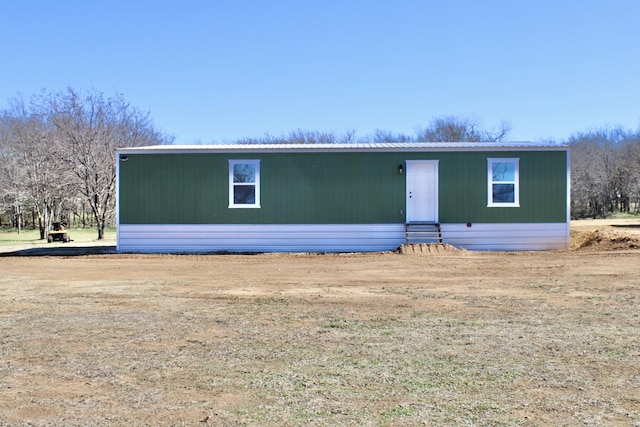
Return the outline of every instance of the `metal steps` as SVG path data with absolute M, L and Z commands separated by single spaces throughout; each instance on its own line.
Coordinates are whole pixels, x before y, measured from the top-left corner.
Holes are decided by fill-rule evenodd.
M 442 235 L 439 223 L 431 222 L 411 222 L 405 224 L 406 243 L 409 244 L 432 243 L 442 243 Z

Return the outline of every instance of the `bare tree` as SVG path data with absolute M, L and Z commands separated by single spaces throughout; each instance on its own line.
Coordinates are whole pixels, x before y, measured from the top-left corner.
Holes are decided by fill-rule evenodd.
M 395 143 L 406 143 L 419 141 L 426 142 L 497 142 L 504 141 L 509 135 L 511 128 L 508 123 L 503 122 L 496 128 L 489 130 L 482 128 L 481 121 L 453 116 L 447 116 L 433 119 L 428 127 L 418 129 L 416 137 L 400 133 L 395 133 L 391 131 L 377 129 L 371 134 L 358 139 L 355 130 L 349 130 L 342 134 L 331 132 L 310 131 L 299 129 L 280 136 L 275 136 L 268 134 L 262 137 L 254 138 L 245 138 L 235 141 L 240 144 L 326 144 L 360 142 Z
M 640 128 L 637 132 L 627 134 L 624 141 L 620 145 L 620 152 L 619 157 L 621 164 L 619 171 L 619 175 L 620 187 L 624 189 L 624 192 L 620 207 L 621 211 L 628 212 L 640 213 Z
M 484 129 L 478 120 L 453 116 L 447 116 L 433 119 L 428 127 L 418 130 L 418 140 L 428 142 L 497 142 L 505 140 L 508 136 L 511 130 L 510 126 L 506 122 L 502 122 L 497 129 L 489 130 Z
M 10 215 L 12 224 L 17 230 L 19 234 L 22 229 L 23 210 L 27 207 L 31 198 L 24 184 L 26 183 L 25 169 L 21 166 L 13 152 L 8 148 L 8 135 L 4 133 L 0 138 L 0 157 L 0 213 L 4 212 Z
M 10 194 L 16 215 L 20 216 L 21 210 L 27 200 L 31 202 L 37 213 L 41 239 L 46 239 L 54 218 L 59 218 L 62 207 L 67 197 L 70 181 L 63 165 L 60 141 L 55 136 L 55 129 L 41 116 L 37 112 L 33 105 L 27 105 L 21 100 L 14 100 L 11 110 L 5 114 L 3 122 L 4 126 L 3 136 L 5 149 L 2 151 L 6 161 L 4 169 L 6 181 L 3 186 L 5 195 Z
M 262 137 L 256 138 L 245 138 L 235 141 L 240 144 L 324 144 L 347 143 L 356 142 L 356 134 L 354 130 L 349 130 L 342 134 L 331 132 L 309 131 L 301 129 L 297 129 L 281 136 L 275 136 L 268 134 Z
M 640 199 L 640 185 L 638 171 L 640 167 L 640 132 L 635 133 L 618 127 L 593 130 L 589 132 L 575 134 L 569 140 L 572 150 L 571 174 L 572 178 L 572 217 L 577 218 L 586 216 L 593 217 L 605 217 L 610 213 L 618 211 L 627 212 L 631 211 L 632 200 L 636 200 L 635 209 L 639 209 L 637 203 Z
M 400 133 L 395 133 L 391 131 L 385 130 L 376 129 L 372 136 L 368 136 L 366 139 L 369 141 L 376 143 L 393 143 L 412 142 L 415 140 L 411 136 Z
M 91 210 L 95 220 L 99 239 L 103 239 L 105 228 L 109 219 L 113 216 L 115 209 L 116 176 L 115 165 L 115 152 L 118 148 L 172 143 L 172 137 L 166 136 L 155 130 L 148 113 L 144 113 L 128 104 L 121 95 L 106 99 L 102 93 L 95 91 L 84 94 L 79 93 L 70 87 L 66 91 L 48 96 L 46 101 L 49 118 L 66 149 L 64 158 L 78 188 Z
M 70 88 L 63 92 L 55 94 L 42 94 L 33 98 L 29 104 L 20 99 L 12 100 L 10 108 L 0 113 L 0 208 L 12 212 L 19 228 L 22 211 L 27 208 L 37 216 L 42 238 L 46 238 L 52 221 L 61 219 L 64 214 L 68 215 L 78 205 L 83 209 L 88 205 L 97 226 L 99 239 L 104 237 L 105 225 L 115 214 L 115 148 L 171 143 L 173 138 L 155 130 L 148 114 L 130 106 L 120 95 L 107 99 L 99 92 L 93 91 L 83 95 Z
M 22 207 L 25 203 L 26 195 L 22 184 L 24 180 L 22 172 L 23 170 L 19 165 L 15 153 L 10 144 L 13 134 L 12 121 L 6 112 L 0 115 L 0 213 L 8 213 L 11 217 L 11 221 L 20 234 L 22 226 L 21 215 Z

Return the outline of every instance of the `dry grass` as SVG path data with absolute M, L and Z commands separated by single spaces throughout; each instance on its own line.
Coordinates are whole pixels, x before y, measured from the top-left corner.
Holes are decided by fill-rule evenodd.
M 640 350 L 638 346 L 638 296 L 636 291 L 609 296 L 604 292 L 586 297 L 578 307 L 554 306 L 541 299 L 471 295 L 453 298 L 459 309 L 420 309 L 426 299 L 431 307 L 438 296 L 420 295 L 421 289 L 381 290 L 380 299 L 408 292 L 411 304 L 395 305 L 371 317 L 345 304 L 284 297 L 229 298 L 193 296 L 146 303 L 144 293 L 163 293 L 163 283 L 146 286 L 139 296 L 111 292 L 86 292 L 55 296 L 58 302 L 51 308 L 53 295 L 36 298 L 26 295 L 13 302 L 21 308 L 9 314 L 3 309 L 0 420 L 6 425 L 198 425 L 318 425 L 506 425 L 633 425 L 640 418 Z M 550 286 L 543 281 L 528 286 Z
M 548 425 L 599 425 L 640 426 L 640 251 L 599 252 L 592 250 L 505 254 L 444 251 L 435 257 L 392 254 L 212 256 L 126 255 L 48 258 L 0 258 L 0 424 L 20 426 L 155 425 L 197 426 L 256 425 L 285 426 L 341 425 L 529 426 Z

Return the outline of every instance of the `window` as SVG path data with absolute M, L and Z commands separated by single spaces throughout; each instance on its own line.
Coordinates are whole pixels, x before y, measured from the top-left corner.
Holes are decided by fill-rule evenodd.
M 519 207 L 519 159 L 507 158 L 488 158 L 488 207 Z
M 260 160 L 229 160 L 229 208 L 260 208 Z

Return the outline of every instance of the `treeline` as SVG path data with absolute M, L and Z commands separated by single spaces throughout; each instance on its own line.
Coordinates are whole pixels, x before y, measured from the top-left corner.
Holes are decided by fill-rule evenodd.
M 120 94 L 109 98 L 97 90 L 84 93 L 69 88 L 64 91 L 55 93 L 44 92 L 27 102 L 22 99 L 14 99 L 7 110 L 0 112 L 0 213 L 9 218 L 10 225 L 20 230 L 24 224 L 39 228 L 41 238 L 46 239 L 53 221 L 96 226 L 98 239 L 103 239 L 105 227 L 114 222 L 116 189 L 115 150 L 119 148 L 171 143 L 173 138 L 156 130 L 148 114 L 128 104 Z
M 109 98 L 95 90 L 84 93 L 68 88 L 63 92 L 41 94 L 26 102 L 21 99 L 13 100 L 8 109 L 0 112 L 0 226 L 7 224 L 19 230 L 25 225 L 40 229 L 41 238 L 45 239 L 53 221 L 97 228 L 99 239 L 104 238 L 104 228 L 115 221 L 115 149 L 120 148 L 173 143 L 173 137 L 162 133 L 155 128 L 149 114 L 129 105 L 120 94 Z M 566 141 L 544 141 L 550 143 L 570 144 L 571 150 L 571 218 L 604 217 L 616 212 L 640 214 L 640 128 L 636 131 L 615 127 L 576 133 Z M 286 143 L 309 144 L 365 142 L 381 143 L 436 142 L 503 142 L 509 139 L 511 128 L 506 122 L 488 130 L 478 120 L 448 116 L 434 119 L 411 135 L 378 129 L 365 137 L 358 137 L 354 131 L 340 133 L 298 130 L 282 135 L 240 139 L 238 144 L 281 144 Z
M 635 131 L 623 129 L 622 127 L 613 127 L 575 134 L 567 141 L 571 148 L 571 209 L 573 218 L 603 218 L 616 212 L 640 214 L 640 129 Z
M 455 116 L 447 116 L 432 119 L 426 127 L 419 127 L 413 135 L 378 129 L 369 135 L 358 137 L 355 131 L 348 131 L 343 133 L 310 131 L 299 129 L 279 136 L 267 135 L 261 137 L 240 139 L 236 143 L 245 144 L 311 144 L 334 143 L 353 143 L 358 142 L 381 143 L 436 142 L 498 142 L 503 141 L 509 136 L 511 129 L 509 124 L 504 122 L 492 129 L 485 129 L 481 122 L 476 119 L 463 118 Z
M 573 219 L 586 218 L 603 218 L 617 212 L 640 214 L 640 129 L 633 131 L 618 127 L 598 129 L 586 132 L 577 132 L 566 141 L 544 141 L 548 143 L 570 144 L 571 149 L 571 214 Z M 485 129 L 479 121 L 452 116 L 433 119 L 427 127 L 420 128 L 412 135 L 380 130 L 364 137 L 357 137 L 355 132 L 333 133 L 298 130 L 285 135 L 243 139 L 237 142 L 248 144 L 263 144 L 296 143 L 303 144 L 326 143 L 379 142 L 505 142 L 509 137 L 511 128 L 505 122 L 490 130 Z

